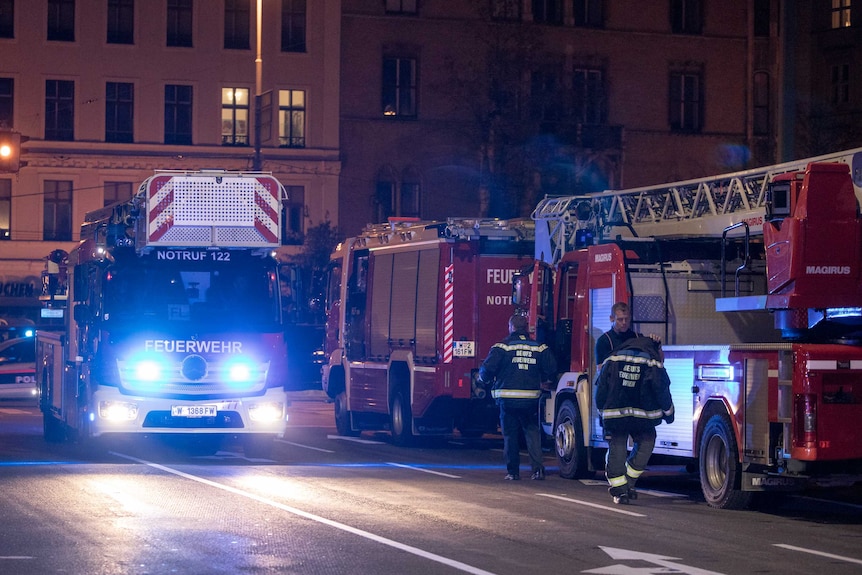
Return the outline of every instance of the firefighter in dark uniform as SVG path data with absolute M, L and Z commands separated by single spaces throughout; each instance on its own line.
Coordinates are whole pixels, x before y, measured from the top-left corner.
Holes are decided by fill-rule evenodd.
M 616 349 L 628 340 L 644 335 L 634 331 L 631 327 L 632 316 L 630 306 L 625 302 L 617 302 L 612 306 L 610 318 L 612 325 L 611 329 L 603 333 L 596 342 L 595 346 L 596 360 L 596 368 L 600 369 L 602 364 L 611 354 Z M 649 334 L 648 336 L 660 345 L 662 339 L 656 334 Z
M 539 426 L 539 402 L 544 382 L 553 380 L 556 375 L 556 363 L 552 350 L 545 344 L 540 344 L 527 335 L 527 321 L 524 316 L 516 314 L 509 319 L 509 336 L 491 348 L 479 371 L 479 380 L 483 385 L 495 381 L 491 394 L 500 408 L 500 417 L 507 471 L 506 480 L 520 480 L 519 430 L 523 429 L 532 469 L 532 480 L 545 480 L 545 471 L 542 461 L 541 436 Z
M 649 337 L 636 337 L 625 342 L 606 359 L 599 376 L 595 399 L 609 447 L 606 462 L 606 476 L 610 486 L 609 491 L 615 503 L 624 504 L 637 497 L 635 483 L 646 468 L 656 442 L 656 427 L 663 421 L 669 424 L 674 421 L 674 407 L 670 391 L 670 381 L 662 362 L 662 354 L 657 343 Z M 630 435 L 633 443 L 632 452 L 628 453 L 627 443 Z

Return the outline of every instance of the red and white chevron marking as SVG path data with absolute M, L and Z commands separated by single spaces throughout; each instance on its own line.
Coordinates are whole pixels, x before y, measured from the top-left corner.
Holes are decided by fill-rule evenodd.
M 444 363 L 451 363 L 453 358 L 454 332 L 454 286 L 453 281 L 454 269 L 454 265 L 450 264 L 446 268 L 443 278 L 444 280 L 444 307 L 443 322 L 444 346 L 443 359 Z
M 165 176 L 156 176 L 150 181 L 149 191 L 148 242 L 159 242 L 173 226 L 211 226 L 254 227 L 265 243 L 279 243 L 279 204 L 280 186 L 274 178 L 268 177 L 249 178 L 240 176 L 236 177 L 227 176 L 213 186 L 213 177 Z

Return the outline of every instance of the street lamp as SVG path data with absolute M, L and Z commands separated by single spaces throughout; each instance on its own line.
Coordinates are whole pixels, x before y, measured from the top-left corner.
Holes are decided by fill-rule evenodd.
M 262 18 L 262 0 L 257 0 L 256 5 L 256 54 L 255 65 L 256 77 L 254 118 L 255 122 L 254 141 L 253 171 L 262 171 L 261 142 L 262 119 L 261 114 L 262 92 L 262 67 L 261 44 Z

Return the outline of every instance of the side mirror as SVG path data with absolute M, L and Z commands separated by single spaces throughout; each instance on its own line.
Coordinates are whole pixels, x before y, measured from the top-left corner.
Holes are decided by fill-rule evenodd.
M 524 295 L 523 291 L 524 287 L 524 277 L 522 273 L 517 273 L 513 276 L 512 293 L 512 302 L 515 307 L 523 307 L 524 303 Z
M 87 304 L 75 304 L 73 310 L 73 317 L 76 323 L 86 325 L 92 324 L 94 321 L 93 312 Z

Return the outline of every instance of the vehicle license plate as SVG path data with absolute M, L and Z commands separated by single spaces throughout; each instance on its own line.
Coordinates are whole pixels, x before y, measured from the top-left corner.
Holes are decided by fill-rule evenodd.
M 171 407 L 171 415 L 174 417 L 214 417 L 217 413 L 217 406 L 213 405 L 176 405 Z

